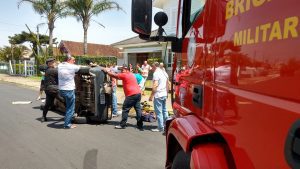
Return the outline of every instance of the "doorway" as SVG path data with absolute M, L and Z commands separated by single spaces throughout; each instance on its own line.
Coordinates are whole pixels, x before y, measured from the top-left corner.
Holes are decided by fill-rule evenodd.
M 148 60 L 149 54 L 150 53 L 137 53 L 136 56 L 136 63 L 139 63 L 141 66 L 144 62 L 144 61 Z

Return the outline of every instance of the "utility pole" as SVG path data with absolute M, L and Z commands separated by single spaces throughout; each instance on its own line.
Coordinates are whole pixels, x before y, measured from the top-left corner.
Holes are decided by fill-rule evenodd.
M 39 23 L 37 26 L 37 54 L 39 57 Z
M 38 23 L 36 27 L 37 29 L 37 54 L 39 57 L 40 51 L 40 45 L 39 32 L 39 27 L 45 24 L 46 23 L 39 23 L 39 25 Z

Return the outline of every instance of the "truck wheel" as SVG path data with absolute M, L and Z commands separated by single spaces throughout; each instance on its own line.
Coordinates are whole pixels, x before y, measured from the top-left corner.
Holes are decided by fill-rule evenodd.
M 74 123 L 77 124 L 87 124 L 88 123 L 88 119 L 85 117 L 75 117 L 74 119 Z
M 186 153 L 182 150 L 178 152 L 175 157 L 173 161 L 172 168 L 173 169 L 190 169 L 190 161 L 191 155 L 190 153 Z

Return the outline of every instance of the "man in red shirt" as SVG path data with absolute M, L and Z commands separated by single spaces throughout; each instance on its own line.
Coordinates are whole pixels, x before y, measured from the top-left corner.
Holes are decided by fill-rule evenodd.
M 109 76 L 122 80 L 123 84 L 123 88 L 125 95 L 125 99 L 122 108 L 122 119 L 120 123 L 120 125 L 114 127 L 117 129 L 125 129 L 127 125 L 126 124 L 128 117 L 129 110 L 130 110 L 133 106 L 136 112 L 137 126 L 138 130 L 143 130 L 143 125 L 141 107 L 140 103 L 141 99 L 141 91 L 136 79 L 133 73 L 130 72 L 128 67 L 126 66 L 128 65 L 123 65 L 122 69 L 122 73 L 116 74 L 113 72 L 108 68 L 104 69 L 103 71 L 108 73 Z

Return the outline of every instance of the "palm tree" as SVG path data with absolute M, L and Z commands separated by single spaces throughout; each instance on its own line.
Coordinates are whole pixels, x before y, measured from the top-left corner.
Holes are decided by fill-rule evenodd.
M 25 2 L 31 3 L 33 8 L 35 12 L 39 14 L 43 17 L 47 18 L 47 22 L 49 31 L 49 55 L 53 56 L 53 36 L 54 24 L 55 22 L 58 18 L 67 16 L 68 13 L 67 12 L 65 9 L 65 4 L 63 0 L 21 0 L 18 2 L 18 6 L 19 8 L 21 4 Z
M 119 10 L 123 10 L 119 5 L 117 2 L 106 0 L 101 1 L 93 0 L 67 0 L 66 3 L 72 16 L 76 17 L 77 21 L 81 21 L 82 23 L 83 28 L 84 32 L 84 55 L 88 54 L 87 53 L 87 32 L 90 25 L 90 21 L 92 20 L 92 17 L 96 15 L 96 16 L 105 11 L 114 9 Z M 94 21 L 100 25 L 104 27 L 102 24 L 93 20 Z

